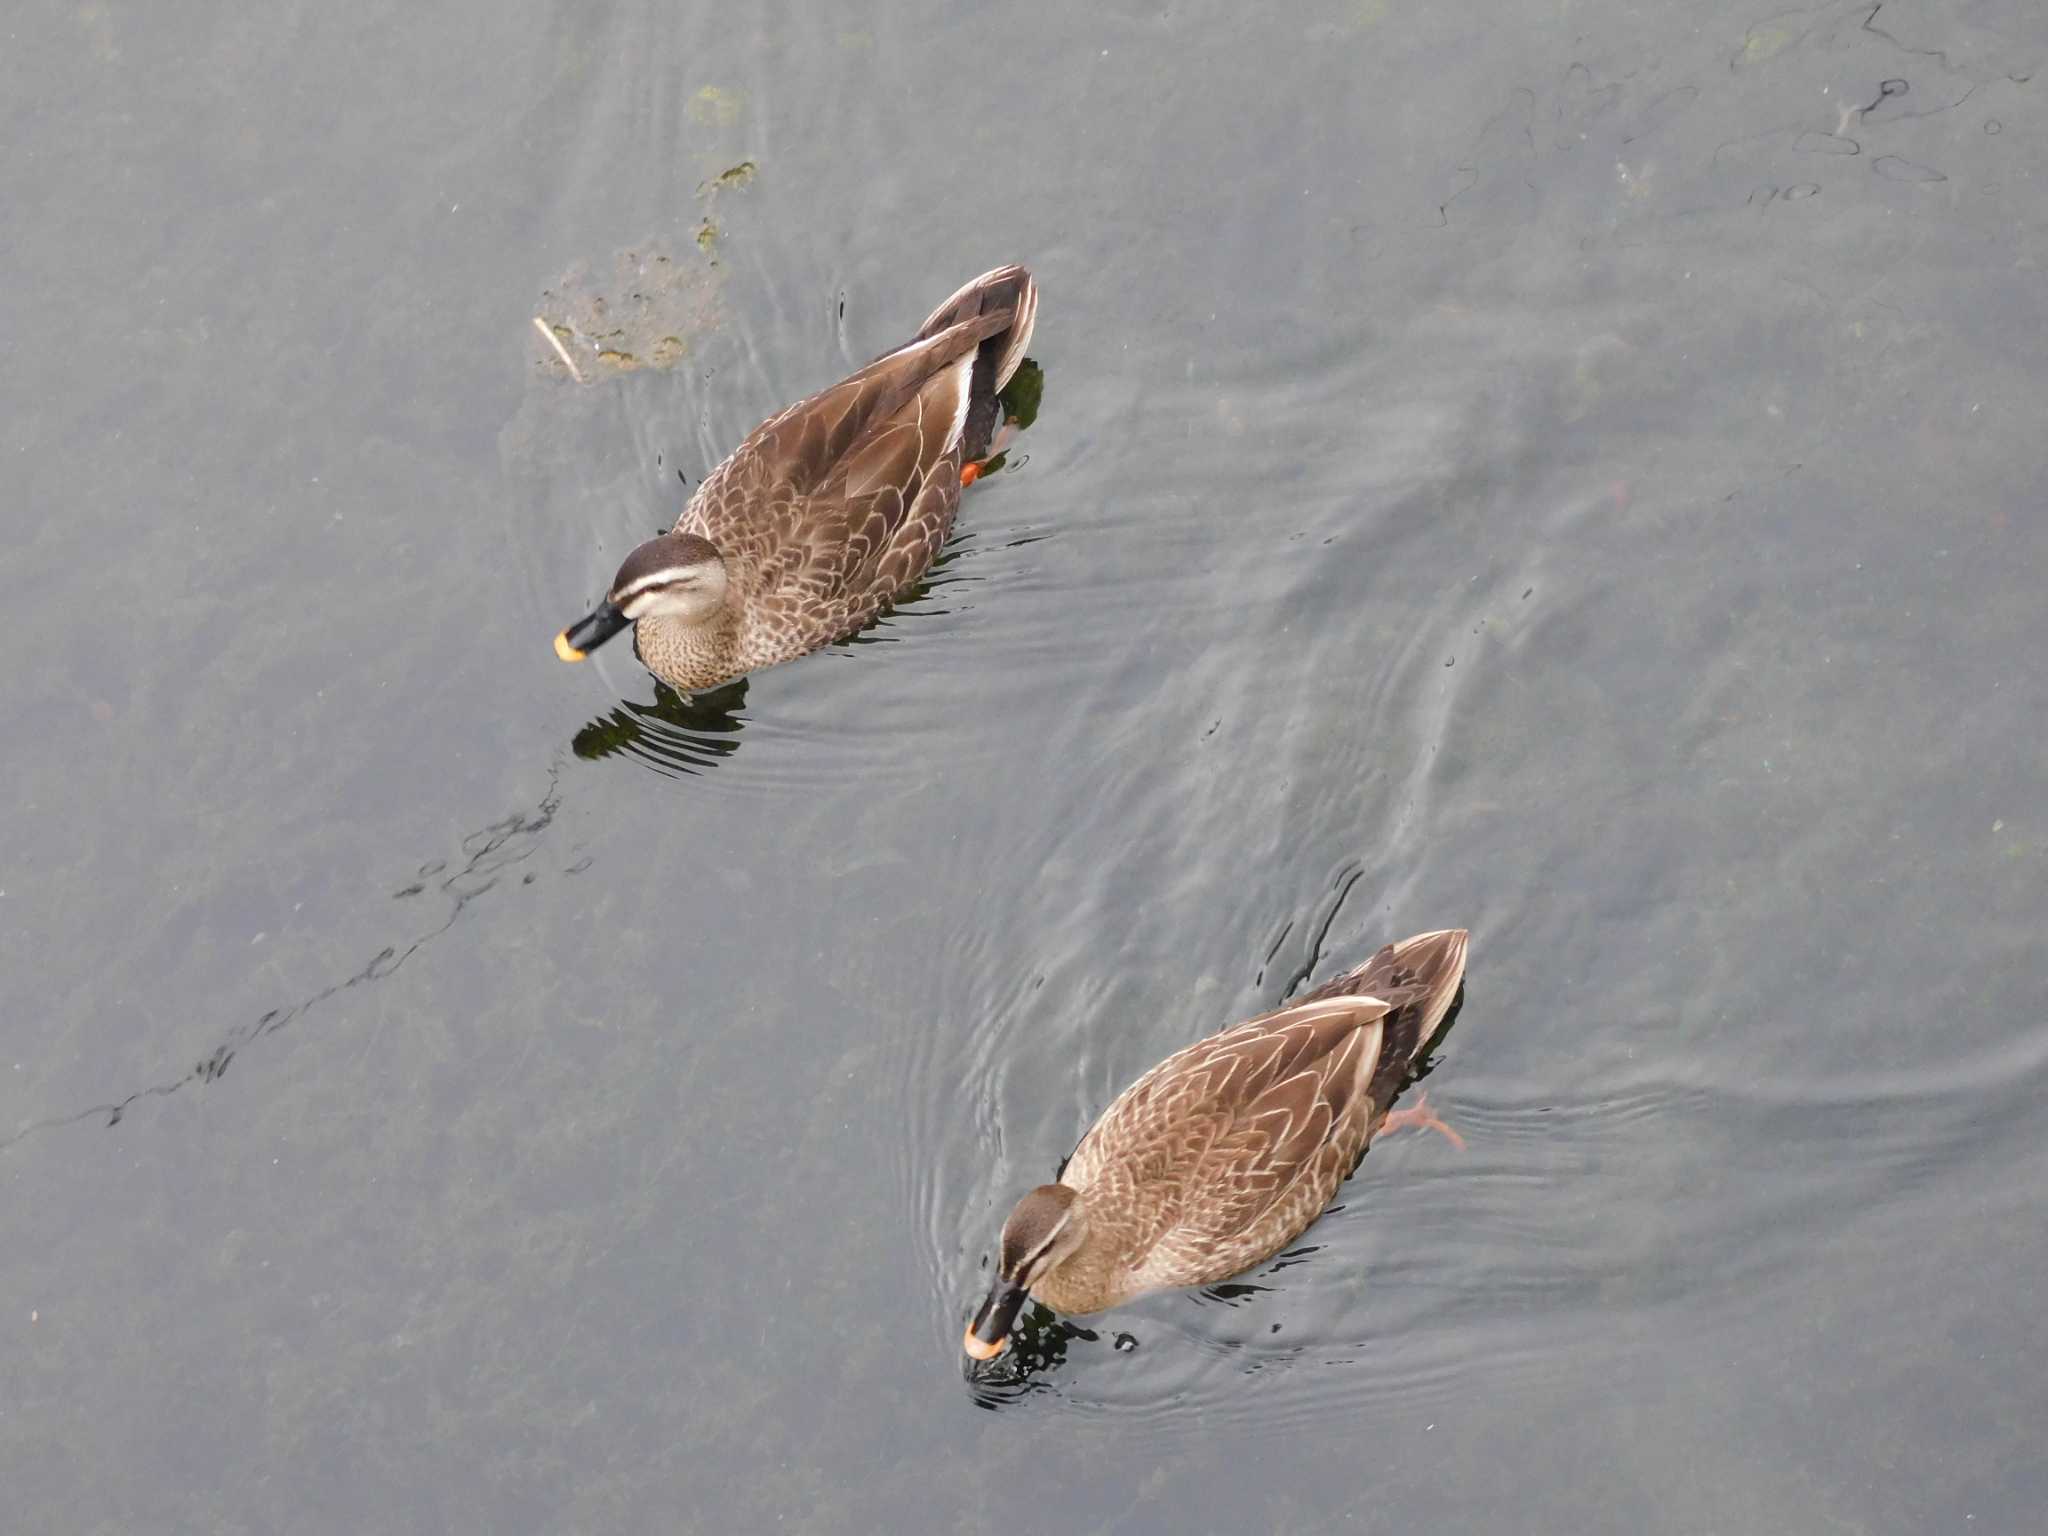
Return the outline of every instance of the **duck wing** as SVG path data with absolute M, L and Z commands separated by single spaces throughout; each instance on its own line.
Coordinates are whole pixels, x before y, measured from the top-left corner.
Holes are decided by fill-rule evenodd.
M 1384 946 L 1359 967 L 1305 994 L 1303 1003 L 1363 993 L 1388 1003 L 1381 1059 L 1368 1089 L 1375 1104 L 1375 1119 L 1388 1108 L 1439 1029 L 1462 984 L 1469 942 L 1468 930 L 1452 929 L 1422 934 Z
M 1170 1056 L 1127 1089 L 1086 1135 L 1061 1178 L 1115 1209 L 1144 1213 L 1126 1236 L 1134 1263 L 1169 1235 L 1173 1246 L 1209 1249 L 1250 1226 L 1310 1169 L 1366 1092 L 1381 1057 L 1387 1002 L 1362 993 L 1307 1001 L 1231 1028 Z
M 739 579 L 752 591 L 814 604 L 899 584 L 923 569 L 943 538 L 960 493 L 960 449 L 977 349 L 1011 324 L 1008 314 L 976 315 L 887 354 L 848 378 L 763 423 L 699 488 L 677 527 L 700 533 L 739 567 Z

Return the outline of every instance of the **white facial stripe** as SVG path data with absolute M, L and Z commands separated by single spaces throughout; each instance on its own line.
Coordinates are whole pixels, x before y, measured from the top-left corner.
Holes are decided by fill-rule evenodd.
M 652 573 L 635 581 L 625 588 L 613 595 L 613 601 L 623 607 L 627 602 L 656 588 L 678 584 L 690 578 L 695 567 L 673 567 Z

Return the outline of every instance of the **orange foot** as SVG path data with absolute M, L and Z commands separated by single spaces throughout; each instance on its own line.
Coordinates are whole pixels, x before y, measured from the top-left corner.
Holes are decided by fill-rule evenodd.
M 1014 419 L 1005 421 L 996 434 L 984 459 L 978 462 L 963 464 L 961 472 L 961 483 L 963 488 L 972 484 L 985 473 L 987 464 L 1000 457 L 1016 434 L 1016 425 Z
M 1410 1128 L 1439 1130 L 1458 1150 L 1465 1150 L 1465 1143 L 1462 1137 L 1429 1108 L 1426 1091 L 1418 1095 L 1414 1105 L 1390 1112 L 1383 1121 L 1375 1138 L 1393 1131 Z

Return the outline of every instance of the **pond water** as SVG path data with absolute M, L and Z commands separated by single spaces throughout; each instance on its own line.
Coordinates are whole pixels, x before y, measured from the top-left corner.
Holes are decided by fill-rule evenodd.
M 2048 643 L 2041 409 L 2048 392 L 2048 14 L 2030 0 L 1734 8 L 1596 0 L 1546 12 L 1478 3 L 762 7 L 460 3 L 430 7 L 37 5 L 4 24 L 0 578 L 17 664 L 0 685 L 0 1189 L 0 1470 L 14 1531 L 2017 1531 L 2039 1526 L 2048 1059 L 2040 937 L 2048 920 Z M 1465 1141 L 1390 1139 L 1288 1257 L 1217 1293 L 1158 1296 L 1075 1329 L 1042 1320 L 1004 1369 L 969 1380 L 957 1344 L 1003 1214 L 1138 1070 L 1411 932 L 1469 926 L 1469 987 L 1428 1086 Z M 1042 405 L 921 594 L 861 638 L 700 701 L 660 696 L 623 645 L 564 669 L 549 640 L 754 422 L 897 342 L 965 277 L 1015 259 L 1037 272 Z

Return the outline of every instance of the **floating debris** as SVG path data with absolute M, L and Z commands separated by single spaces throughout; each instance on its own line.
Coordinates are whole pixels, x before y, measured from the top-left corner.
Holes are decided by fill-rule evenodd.
M 724 275 L 718 265 L 695 259 L 680 260 L 650 243 L 620 252 L 607 292 L 581 268 L 570 272 L 543 293 L 534 324 L 548 343 L 550 354 L 540 361 L 541 368 L 585 385 L 601 374 L 671 367 L 690 353 L 695 339 L 720 322 L 719 295 Z M 710 251 L 701 228 L 697 237 L 701 250 Z
M 555 328 L 550 326 L 542 316 L 537 315 L 532 319 L 535 326 L 550 344 L 579 385 L 587 382 L 564 344 L 564 341 Z

